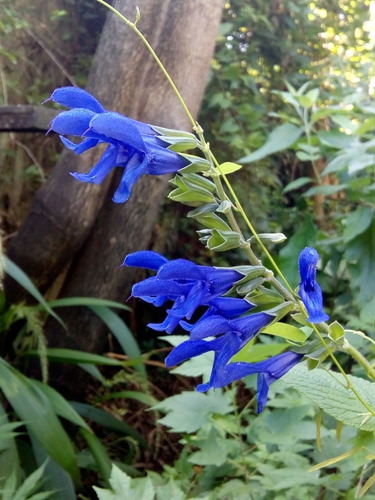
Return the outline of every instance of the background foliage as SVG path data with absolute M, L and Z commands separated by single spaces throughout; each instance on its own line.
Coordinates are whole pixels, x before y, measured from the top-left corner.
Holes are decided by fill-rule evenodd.
M 85 352 L 49 352 L 43 344 L 43 322 L 47 313 L 42 300 L 37 307 L 9 304 L 1 297 L 1 331 L 13 331 L 14 345 L 2 345 L 1 371 L 4 382 L 0 424 L 0 458 L 2 487 L 17 498 L 43 498 L 33 493 L 40 487 L 46 494 L 63 481 L 72 498 L 78 490 L 88 498 L 95 498 L 90 485 L 97 484 L 96 494 L 101 500 L 121 498 L 125 490 L 135 498 L 270 499 L 310 498 L 329 499 L 375 498 L 365 487 L 373 472 L 373 438 L 371 430 L 358 432 L 325 414 L 323 418 L 313 405 L 282 382 L 275 384 L 269 406 L 261 416 L 256 418 L 251 400 L 254 382 L 251 378 L 228 391 L 204 395 L 193 392 L 191 376 L 205 375 L 205 358 L 184 364 L 166 384 L 160 345 L 150 331 L 141 346 L 142 362 L 135 341 L 132 352 L 116 348 L 112 358 L 90 358 Z M 316 246 L 323 258 L 319 278 L 330 314 L 354 329 L 363 329 L 374 335 L 375 286 L 374 123 L 374 5 L 368 0 L 310 1 L 302 0 L 235 0 L 227 2 L 200 121 L 219 160 L 239 161 L 246 166 L 233 177 L 236 191 L 259 232 L 283 231 L 289 241 L 278 248 L 278 262 L 293 286 L 299 284 L 295 262 L 300 251 L 307 244 Z M 84 85 L 106 11 L 90 0 L 62 0 L 30 2 L 3 0 L 0 6 L 0 73 L 3 103 L 41 103 L 54 87 L 66 84 Z M 32 143 L 26 135 L 1 134 L 1 218 L 6 241 L 19 226 L 33 194 L 48 175 L 60 146 L 42 137 Z M 27 381 L 24 375 L 29 357 L 37 356 L 45 370 L 48 357 L 82 366 L 93 376 L 86 400 L 72 405 L 45 384 Z M 157 250 L 167 248 L 168 254 L 232 264 L 241 262 L 241 255 L 229 253 L 218 257 L 196 244 L 196 221 L 180 220 L 177 236 L 167 239 L 176 223 L 176 206 L 167 201 L 159 227 Z M 27 409 L 42 405 L 72 460 L 68 464 L 57 454 L 51 462 L 51 441 L 39 442 L 42 428 L 27 424 Z M 128 346 L 131 335 L 122 321 L 104 303 L 89 304 L 109 324 L 119 346 Z M 374 347 L 355 336 L 364 353 L 373 359 Z M 126 471 L 127 475 L 114 468 L 110 476 L 111 460 Z M 327 467 L 307 472 L 315 464 L 323 464 Z M 341 359 L 350 372 L 351 360 Z M 10 393 L 7 381 L 19 390 Z M 137 425 L 135 416 L 145 415 Z

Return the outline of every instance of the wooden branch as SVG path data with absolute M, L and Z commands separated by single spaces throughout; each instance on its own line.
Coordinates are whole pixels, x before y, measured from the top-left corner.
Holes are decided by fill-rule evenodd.
M 58 111 L 43 106 L 25 105 L 12 105 L 8 106 L 0 106 L 0 132 L 45 132 L 48 130 L 50 121 L 58 114 Z

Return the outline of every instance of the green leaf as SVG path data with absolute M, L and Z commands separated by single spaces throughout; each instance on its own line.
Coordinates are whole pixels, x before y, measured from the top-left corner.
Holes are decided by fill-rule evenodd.
M 296 342 L 303 343 L 306 339 L 306 334 L 300 329 L 292 325 L 280 322 L 276 322 L 266 327 L 261 332 L 264 333 L 275 336 L 284 338 L 291 341 Z
M 184 153 L 186 154 L 180 154 L 190 162 L 191 163 L 178 171 L 182 174 L 191 173 L 196 173 L 205 172 L 209 171 L 212 167 L 211 163 L 207 160 L 200 157 Z
M 362 430 L 371 431 L 375 431 L 375 419 L 357 398 L 352 391 L 347 388 L 346 382 L 343 376 L 336 372 L 328 371 L 318 368 L 309 372 L 305 364 L 299 364 L 287 373 L 281 380 L 296 389 L 319 406 L 324 411 L 346 425 L 349 425 Z M 375 384 L 363 379 L 349 375 L 349 379 L 361 396 L 371 407 L 375 409 Z
M 47 454 L 36 439 L 31 436 L 31 441 L 33 453 L 36 461 L 39 466 L 45 465 L 43 477 L 43 491 L 45 490 L 52 491 L 51 499 L 54 500 L 75 500 L 76 496 L 74 484 L 69 474 L 55 461 Z M 40 497 L 36 495 L 35 498 L 33 495 L 29 500 L 36 500 Z
M 104 446 L 97 436 L 94 433 L 90 432 L 83 428 L 81 428 L 80 431 L 88 446 L 102 477 L 107 484 L 109 483 L 109 478 L 110 476 L 112 463 L 108 454 Z
M 225 251 L 231 249 L 238 248 L 241 243 L 241 236 L 237 232 L 231 231 L 223 231 L 215 229 L 211 229 L 211 235 L 208 239 L 206 244 L 209 249 L 215 251 Z
M 247 345 L 243 348 L 236 354 L 232 357 L 231 362 L 244 362 L 253 363 L 264 360 L 270 357 L 278 354 L 284 351 L 291 346 L 287 343 L 283 343 L 263 344 L 259 343 L 254 345 Z
M 35 298 L 48 313 L 53 317 L 63 326 L 64 326 L 63 322 L 59 316 L 52 310 L 50 306 L 45 300 L 29 277 L 24 273 L 24 271 L 13 262 L 5 255 L 1 256 L 4 260 L 4 272 L 6 273 L 16 281 Z
M 336 321 L 335 321 L 329 325 L 329 335 L 328 333 L 329 338 L 335 342 L 339 341 L 341 339 L 343 340 L 344 335 L 345 331 L 343 327 Z
M 41 486 L 43 482 L 46 464 L 45 462 L 43 465 L 34 471 L 27 477 L 25 479 L 22 484 L 17 490 L 12 497 L 12 500 L 31 500 L 37 496 L 33 495 Z M 45 492 L 37 497 L 39 498 L 51 498 L 53 492 Z
M 219 217 L 215 214 L 204 214 L 193 217 L 204 226 L 211 229 L 215 229 L 223 231 L 230 231 L 230 226 Z M 190 216 L 188 213 L 188 217 Z
M 319 96 L 320 92 L 318 88 L 314 88 L 307 92 L 306 94 L 297 96 L 296 97 L 298 101 L 301 105 L 302 106 L 306 108 L 311 108 L 316 102 Z
M 370 207 L 364 205 L 360 205 L 352 212 L 347 217 L 343 234 L 343 238 L 345 243 L 349 242 L 368 229 L 374 217 L 374 210 Z
M 249 163 L 257 161 L 276 152 L 284 150 L 292 146 L 298 139 L 303 134 L 303 127 L 297 127 L 291 124 L 283 124 L 274 129 L 269 136 L 265 144 L 260 148 L 249 155 L 239 160 L 240 163 Z
M 66 363 L 81 364 L 105 365 L 112 366 L 123 366 L 123 362 L 115 359 L 100 355 L 87 352 L 70 349 L 60 348 L 50 348 L 46 351 L 49 360 L 56 362 Z M 25 353 L 26 357 L 27 356 L 39 357 L 39 354 L 37 350 L 30 350 Z
M 143 362 L 141 352 L 135 339 L 131 332 L 125 323 L 120 317 L 120 316 L 108 308 L 104 307 L 90 306 L 91 310 L 101 318 L 101 319 L 107 326 L 114 336 L 121 347 L 124 353 L 128 355 L 132 360 L 136 361 L 133 368 L 147 380 L 147 375 L 144 363 Z
M 93 488 L 98 497 L 99 500 L 122 500 L 126 499 L 149 500 L 154 500 L 155 496 L 155 490 L 150 478 L 132 478 L 115 465 L 113 463 L 111 474 L 109 479 L 110 487 L 112 489 L 105 489 L 94 486 Z
M 54 412 L 59 416 L 67 420 L 76 425 L 85 429 L 89 432 L 92 432 L 88 425 L 74 409 L 70 403 L 59 393 L 56 390 L 42 382 L 34 380 L 34 384 L 44 393 L 53 408 Z
M 237 171 L 241 169 L 242 167 L 243 166 L 233 162 L 225 162 L 221 164 L 220 164 L 219 168 L 220 174 L 228 175 L 229 174 Z
M 88 419 L 93 421 L 106 428 L 118 433 L 131 436 L 139 442 L 143 446 L 147 445 L 144 438 L 132 427 L 124 421 L 117 418 L 111 414 L 104 410 L 95 407 L 89 404 L 72 401 L 71 403 L 74 409 L 81 415 Z
M 311 178 L 307 177 L 301 177 L 291 182 L 283 189 L 283 193 L 286 193 L 300 188 L 312 182 Z
M 15 439 L 18 434 L 15 430 L 18 427 L 22 425 L 22 422 L 9 422 L 7 414 L 0 403 L 0 482 L 0 490 L 8 477 L 14 472 L 16 480 L 21 477 L 21 473 L 20 462 Z
M 306 191 L 303 195 L 305 197 L 310 197 L 318 194 L 322 195 L 327 196 L 337 193 L 347 188 L 347 184 L 340 184 L 338 185 L 321 185 L 312 187 Z
M 232 446 L 231 440 L 223 438 L 219 433 L 218 430 L 211 426 L 211 428 L 206 436 L 204 436 L 204 440 L 194 440 L 194 446 L 200 448 L 200 450 L 193 453 L 189 456 L 188 461 L 194 464 L 207 467 L 213 465 L 219 467 L 225 463 Z
M 375 128 L 375 117 L 373 116 L 374 117 L 366 118 L 357 129 L 356 132 L 357 135 L 361 136 L 367 133 L 368 132 L 372 132 Z
M 189 392 L 185 391 L 180 394 L 170 397 L 159 403 L 152 408 L 155 410 L 160 410 L 169 414 L 158 421 L 171 428 L 171 432 L 182 432 L 191 433 L 196 431 L 208 423 L 214 414 L 224 415 L 233 411 L 233 403 L 230 394 L 219 391 L 211 391 L 207 393 Z
M 375 219 L 373 219 L 369 227 L 357 237 L 348 242 L 345 252 L 345 257 L 348 263 L 348 267 L 351 277 L 350 285 L 353 290 L 357 290 L 356 298 L 361 308 L 361 319 L 373 324 L 373 315 L 375 299 L 375 268 L 374 264 L 375 260 Z M 367 304 L 371 304 L 369 308 L 365 308 Z
M 326 131 L 320 130 L 317 135 L 319 139 L 322 144 L 334 149 L 345 150 L 349 148 L 354 140 L 353 136 L 343 132 L 336 130 Z
M 302 161 L 306 161 L 313 162 L 318 160 L 321 156 L 320 154 L 309 154 L 303 151 L 297 151 L 296 154 L 297 158 Z
M 284 242 L 287 238 L 283 233 L 261 233 L 257 235 L 259 239 L 263 242 L 268 243 L 272 243 L 276 244 Z M 248 241 L 251 243 L 257 241 L 257 237 L 256 239 L 253 235 Z
M 21 420 L 23 420 L 28 430 L 54 460 L 71 475 L 74 481 L 78 482 L 79 478 L 79 473 L 76 461 L 76 457 L 72 443 L 62 426 L 50 402 L 44 393 L 40 389 L 37 383 L 31 379 L 27 378 L 13 368 L 0 358 L 0 387 L 6 397 Z
M 110 307 L 130 311 L 130 307 L 126 305 L 119 302 L 97 298 L 89 297 L 66 297 L 47 302 L 51 308 L 59 307 L 82 306 L 87 306 Z

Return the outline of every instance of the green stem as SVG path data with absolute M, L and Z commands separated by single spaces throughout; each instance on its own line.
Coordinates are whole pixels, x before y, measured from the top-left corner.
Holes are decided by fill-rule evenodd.
M 306 107 L 304 110 L 303 117 L 302 117 L 305 130 L 305 131 L 307 142 L 310 148 L 311 148 L 312 144 L 311 139 L 311 126 L 308 120 L 308 110 Z M 322 183 L 317 166 L 316 165 L 315 160 L 311 160 L 311 162 L 316 180 L 317 184 L 321 185 Z
M 190 112 L 184 100 L 169 74 L 165 68 L 163 64 L 157 55 L 154 50 L 140 30 L 139 31 L 136 25 L 140 17 L 138 7 L 137 10 L 137 17 L 135 22 L 132 22 L 123 15 L 112 6 L 103 0 L 95 0 L 99 3 L 105 6 L 114 13 L 133 30 L 142 41 L 156 62 L 169 83 L 180 102 L 189 119 L 191 123 L 193 128 L 196 126 L 196 122 Z
M 276 272 L 280 277 L 286 286 L 286 289 L 279 283 L 275 277 L 271 277 L 270 281 L 273 285 L 282 295 L 284 297 L 295 302 L 293 291 L 291 287 L 271 255 L 259 237 L 254 227 L 247 216 L 226 175 L 223 173 L 219 163 L 210 149 L 209 145 L 205 140 L 201 127 L 197 126 L 195 130 L 202 144 L 202 150 L 209 161 L 213 164 L 220 174 L 224 181 L 235 203 L 235 207 L 241 215 L 250 231 L 261 248 L 271 263 Z M 243 247 L 245 252 L 249 258 L 250 262 L 254 265 L 259 265 L 261 264 L 260 260 L 256 257 L 249 244 Z M 217 188 L 218 194 L 222 201 L 227 199 L 227 198 L 220 179 L 218 176 L 213 176 L 213 179 Z M 227 214 L 228 220 L 233 230 L 237 231 L 241 236 L 244 239 L 243 235 L 231 210 Z
M 343 345 L 342 349 L 355 359 L 357 363 L 361 365 L 365 370 L 366 371 L 368 376 L 373 379 L 375 380 L 375 371 L 371 364 L 367 361 L 365 357 L 354 347 L 345 339 L 344 345 Z

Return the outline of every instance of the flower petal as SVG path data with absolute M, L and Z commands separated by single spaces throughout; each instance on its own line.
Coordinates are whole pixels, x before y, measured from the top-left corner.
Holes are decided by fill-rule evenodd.
M 82 109 L 74 109 L 70 111 L 63 111 L 53 119 L 50 125 L 50 129 L 61 135 L 69 135 L 82 136 L 88 128 L 91 120 L 95 114 L 91 111 L 86 109 Z
M 329 316 L 324 313 L 323 308 L 323 298 L 321 288 L 315 280 L 316 274 L 316 268 L 319 258 L 319 253 L 313 248 L 307 247 L 300 253 L 299 260 L 299 269 L 301 280 L 300 287 L 298 292 L 305 306 L 308 313 L 308 320 L 312 323 L 319 323 L 328 320 Z
M 120 114 L 113 112 L 108 112 L 100 114 L 94 116 L 90 123 L 90 128 L 96 133 L 104 135 L 112 142 L 118 141 L 122 143 L 125 147 L 145 153 L 147 149 L 142 136 L 136 125 L 136 122 Z
M 123 174 L 119 185 L 112 198 L 115 203 L 121 203 L 127 201 L 130 196 L 132 187 L 143 174 L 147 173 L 148 160 L 146 154 L 141 161 L 139 153 L 135 153 L 130 159 L 125 169 Z
M 139 267 L 148 269 L 153 270 L 158 270 L 161 266 L 170 261 L 162 255 L 156 252 L 152 251 L 139 251 L 128 255 L 124 260 L 123 264 L 129 267 Z
M 87 182 L 92 183 L 97 185 L 101 183 L 105 177 L 109 174 L 110 170 L 114 167 L 117 155 L 117 148 L 110 144 L 101 157 L 96 165 L 87 173 L 83 173 L 71 172 L 71 175 L 75 178 L 83 182 Z
M 85 108 L 94 112 L 95 113 L 100 113 L 105 112 L 105 110 L 96 98 L 95 98 L 89 93 L 83 89 L 69 86 L 70 87 L 63 87 L 56 89 L 51 95 L 49 99 L 63 106 L 70 108 Z
M 319 285 L 315 282 L 313 289 L 307 290 L 305 284 L 303 283 L 300 285 L 299 294 L 305 306 L 308 313 L 308 320 L 312 323 L 318 323 L 326 321 L 330 318 L 323 310 L 323 298 L 321 289 Z

